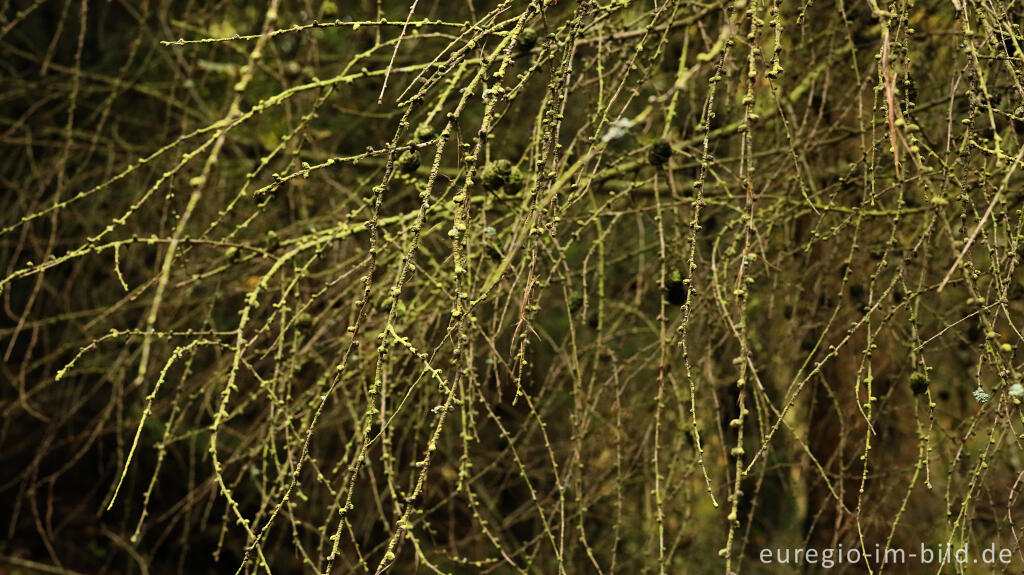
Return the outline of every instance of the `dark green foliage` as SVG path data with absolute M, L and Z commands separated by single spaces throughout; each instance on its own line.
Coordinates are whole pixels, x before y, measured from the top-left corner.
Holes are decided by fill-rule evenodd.
M 520 50 L 524 52 L 529 52 L 536 46 L 538 38 L 537 32 L 533 28 L 525 27 L 517 38 L 517 45 Z
M 494 162 L 488 163 L 481 172 L 481 182 L 485 190 L 492 191 L 496 191 L 502 188 L 510 182 L 513 168 L 512 163 L 505 159 L 501 159 Z
M 681 273 L 678 269 L 674 269 L 666 282 L 665 289 L 665 298 L 668 303 L 675 306 L 679 306 L 685 303 L 687 299 L 687 287 L 683 281 Z
M 659 167 L 663 166 L 667 164 L 672 155 L 672 150 L 671 146 L 667 141 L 660 140 L 651 145 L 648 151 L 647 156 L 648 161 L 652 166 Z
M 908 382 L 911 389 L 914 395 L 922 395 L 928 390 L 929 384 L 929 379 L 927 375 L 919 371 L 915 371 L 910 376 Z
M 396 167 L 400 173 L 410 174 L 416 172 L 419 168 L 421 164 L 421 161 L 419 152 L 415 150 L 406 150 L 400 155 L 396 161 Z
M 428 124 L 422 124 L 417 127 L 415 134 L 415 141 L 418 143 L 424 143 L 428 142 L 436 137 L 436 135 L 432 126 Z

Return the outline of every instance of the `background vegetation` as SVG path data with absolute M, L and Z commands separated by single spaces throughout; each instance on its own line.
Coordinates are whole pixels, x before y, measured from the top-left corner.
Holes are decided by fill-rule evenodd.
M 149 573 L 779 573 L 757 559 L 761 547 L 1006 546 L 1021 566 L 1021 309 L 1024 35 L 1020 2 L 981 0 L 782 2 L 778 0 L 195 1 L 2 0 L 0 23 L 0 354 L 0 559 L 14 572 Z M 861 564 L 839 572 L 926 572 L 919 566 Z

